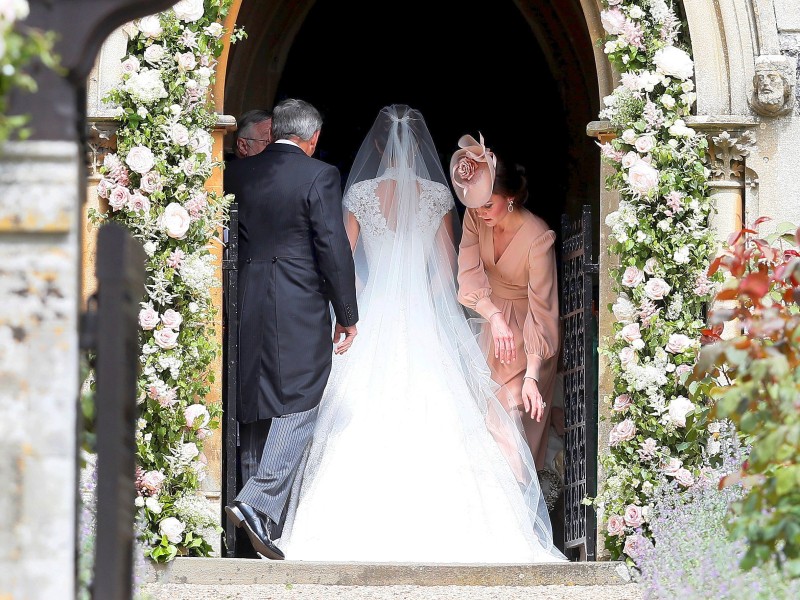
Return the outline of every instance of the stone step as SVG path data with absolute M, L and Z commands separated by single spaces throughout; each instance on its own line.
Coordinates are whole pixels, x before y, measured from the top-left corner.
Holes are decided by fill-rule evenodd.
M 619 585 L 628 583 L 623 565 L 618 562 L 585 562 L 521 564 L 458 564 L 317 562 L 303 561 L 276 561 L 229 558 L 197 558 L 179 557 L 165 565 L 148 565 L 144 583 L 209 585 L 218 586 L 247 584 L 252 585 L 280 584 L 285 585 L 309 584 L 332 586 L 543 586 L 549 585 L 570 586 Z

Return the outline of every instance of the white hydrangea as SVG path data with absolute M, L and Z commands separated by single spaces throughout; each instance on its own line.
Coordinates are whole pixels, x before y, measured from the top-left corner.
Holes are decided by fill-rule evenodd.
M 165 87 L 159 71 L 154 69 L 143 68 L 137 73 L 133 73 L 130 77 L 124 84 L 124 88 L 135 100 L 144 104 L 153 104 L 159 100 L 167 97 L 168 93 Z

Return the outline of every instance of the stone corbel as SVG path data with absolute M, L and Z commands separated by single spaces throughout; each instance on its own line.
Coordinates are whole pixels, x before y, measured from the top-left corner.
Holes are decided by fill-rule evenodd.
M 755 59 L 755 73 L 753 78 L 751 95 L 748 101 L 751 108 L 758 115 L 771 118 L 791 114 L 795 105 L 795 88 L 797 61 L 795 57 L 778 54 L 759 55 Z

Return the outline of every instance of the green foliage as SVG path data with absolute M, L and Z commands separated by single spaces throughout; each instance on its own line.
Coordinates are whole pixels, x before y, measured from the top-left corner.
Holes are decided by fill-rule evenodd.
M 772 561 L 792 577 L 800 576 L 800 388 L 800 251 L 800 229 L 785 225 L 778 227 L 773 235 L 765 238 L 759 236 L 755 229 L 768 219 L 760 218 L 753 228 L 745 228 L 731 239 L 729 246 L 711 265 L 709 272 L 721 271 L 727 275 L 725 284 L 716 296 L 717 304 L 710 313 L 705 345 L 693 374 L 697 395 L 706 394 L 716 400 L 714 411 L 717 416 L 732 421 L 751 450 L 749 458 L 738 472 L 725 478 L 723 485 L 743 484 L 748 492 L 732 507 L 736 517 L 729 524 L 734 537 L 746 539 L 748 545 L 740 566 L 747 569 Z M 733 333 L 723 339 L 720 335 L 726 325 Z

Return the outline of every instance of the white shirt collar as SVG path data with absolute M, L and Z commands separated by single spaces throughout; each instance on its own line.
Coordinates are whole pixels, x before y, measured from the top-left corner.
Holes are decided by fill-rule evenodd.
M 296 143 L 290 140 L 286 139 L 279 139 L 281 140 L 277 140 L 273 143 L 284 144 L 292 145 L 299 148 L 301 147 Z

